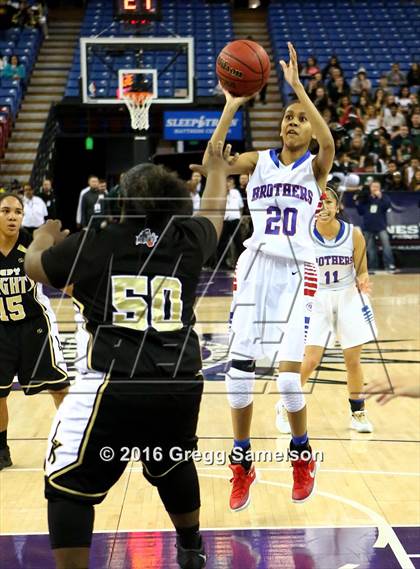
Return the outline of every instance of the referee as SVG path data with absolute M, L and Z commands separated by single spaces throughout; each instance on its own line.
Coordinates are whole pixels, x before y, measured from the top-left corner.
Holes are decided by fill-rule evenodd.
M 109 490 L 123 474 L 127 464 L 121 448 L 140 449 L 144 477 L 156 488 L 177 532 L 177 560 L 182 569 L 198 569 L 205 566 L 206 556 L 199 528 L 200 493 L 195 465 L 187 453 L 197 447 L 196 430 L 203 385 L 200 345 L 193 327 L 195 320 L 193 309 L 201 267 L 215 251 L 222 226 L 226 201 L 226 178 L 230 147 L 224 153 L 221 142 L 215 149 L 209 145 L 208 179 L 200 213 L 192 218 L 191 198 L 184 182 L 161 166 L 143 164 L 128 170 L 121 185 L 124 204 L 122 222 L 108 227 L 101 232 L 87 231 L 67 236 L 59 221 L 49 221 L 37 231 L 24 264 L 32 279 L 58 287 L 73 285 L 73 296 L 86 320 L 86 353 L 88 372 L 76 381 L 59 410 L 50 432 L 46 461 L 46 492 L 50 538 L 58 569 L 86 569 L 89 564 L 89 555 L 94 519 L 94 505 L 103 501 Z

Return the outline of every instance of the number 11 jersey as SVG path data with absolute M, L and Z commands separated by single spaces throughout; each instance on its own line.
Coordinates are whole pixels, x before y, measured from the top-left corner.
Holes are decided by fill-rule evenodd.
M 259 151 L 257 164 L 247 186 L 247 199 L 252 219 L 254 230 L 252 236 L 243 243 L 246 247 L 254 251 L 258 250 L 269 255 L 315 263 L 313 234 L 314 218 L 320 198 L 321 193 L 313 173 L 312 164 L 315 157 L 308 151 L 296 161 L 286 166 L 280 161 L 278 148 L 263 151 Z

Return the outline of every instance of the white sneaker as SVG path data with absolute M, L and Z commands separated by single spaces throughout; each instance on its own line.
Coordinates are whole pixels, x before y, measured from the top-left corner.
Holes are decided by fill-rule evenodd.
M 291 430 L 288 419 L 288 413 L 281 400 L 279 400 L 275 407 L 276 407 L 276 427 L 281 433 L 286 434 L 290 434 Z
M 360 433 L 369 433 L 373 432 L 373 426 L 368 419 L 366 410 L 356 411 L 356 412 L 352 413 L 351 419 L 350 428 L 355 430 Z

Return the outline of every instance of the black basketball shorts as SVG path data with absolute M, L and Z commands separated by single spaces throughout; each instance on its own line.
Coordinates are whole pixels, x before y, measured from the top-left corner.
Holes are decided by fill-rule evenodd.
M 5 397 L 10 393 L 14 376 L 17 375 L 20 384 L 25 394 L 30 395 L 37 393 L 43 390 L 60 390 L 69 385 L 66 366 L 63 356 L 58 336 L 58 330 L 55 324 L 51 322 L 47 315 L 40 316 L 19 322 L 11 323 L 0 323 L 0 397 Z
M 45 494 L 47 498 L 65 497 L 99 504 L 120 477 L 131 460 L 143 465 L 143 469 L 149 476 L 158 478 L 164 476 L 179 464 L 189 459 L 197 444 L 196 430 L 203 387 L 203 377 L 199 375 L 186 379 L 181 385 L 174 381 L 156 382 L 156 389 L 148 393 L 140 383 L 113 381 L 100 372 L 89 372 L 75 381 L 57 413 L 49 435 L 45 466 Z

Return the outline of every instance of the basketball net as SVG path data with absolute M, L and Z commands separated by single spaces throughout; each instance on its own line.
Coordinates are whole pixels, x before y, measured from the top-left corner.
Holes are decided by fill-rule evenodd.
M 153 98 L 153 94 L 148 92 L 123 92 L 122 97 L 130 113 L 131 119 L 131 125 L 132 129 L 145 130 L 149 129 L 149 111 Z

